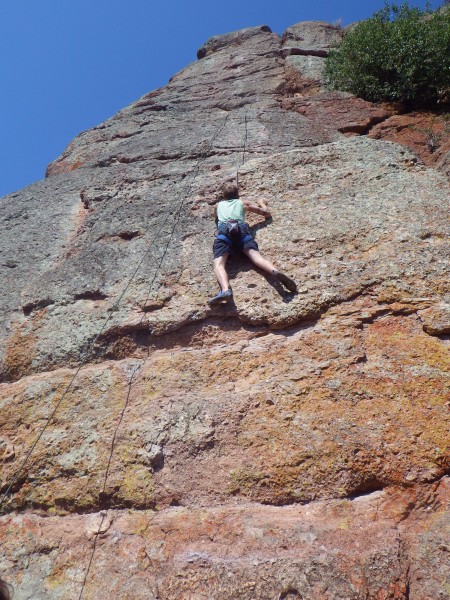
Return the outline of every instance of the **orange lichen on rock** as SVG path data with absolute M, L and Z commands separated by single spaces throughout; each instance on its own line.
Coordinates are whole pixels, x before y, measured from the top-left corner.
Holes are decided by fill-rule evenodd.
M 447 114 L 440 112 L 416 111 L 411 113 L 395 115 L 374 126 L 369 133 L 369 137 L 376 139 L 384 139 L 400 143 L 411 149 L 428 165 L 434 165 L 440 162 L 450 151 L 450 121 Z
M 7 380 L 15 380 L 32 373 L 32 368 L 33 358 L 35 354 L 35 347 L 38 338 L 35 329 L 39 329 L 39 323 L 43 318 L 44 310 L 36 311 L 33 317 L 33 326 L 28 322 L 15 326 L 15 331 L 9 338 L 5 350 L 4 357 L 3 378 Z

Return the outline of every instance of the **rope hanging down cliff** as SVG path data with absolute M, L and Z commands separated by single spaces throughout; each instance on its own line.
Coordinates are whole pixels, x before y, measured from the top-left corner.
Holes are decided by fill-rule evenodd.
M 134 368 L 129 378 L 126 398 L 117 424 L 112 439 L 107 467 L 105 473 L 101 494 L 105 495 L 111 462 L 114 452 L 115 442 L 118 431 L 120 427 L 127 407 L 129 403 L 133 381 L 138 371 L 145 365 L 146 359 L 138 367 Z M 197 170 L 191 181 L 188 192 L 182 196 L 182 201 L 177 212 L 177 216 L 168 241 L 156 270 L 153 278 L 150 283 L 144 306 L 150 295 L 155 279 L 167 253 L 168 249 L 181 215 L 181 211 L 186 197 L 191 191 L 199 170 L 201 159 L 199 159 L 197 166 Z M 83 580 L 78 600 L 82 600 L 88 577 L 92 566 L 98 539 L 109 510 L 105 510 L 102 514 L 101 518 L 94 540 L 87 567 Z M 226 124 L 229 115 L 227 115 L 222 125 L 216 132 L 211 141 L 207 151 L 203 157 L 203 160 L 211 148 L 214 140 Z M 247 113 L 245 113 L 245 136 L 243 144 L 243 153 L 242 164 L 244 163 L 247 138 Z M 139 322 L 138 326 L 144 321 L 144 315 Z M 238 181 L 238 171 L 239 167 L 237 167 L 236 177 Z
M 241 165 L 240 164 L 237 168 L 236 175 L 236 184 L 239 189 L 239 168 L 244 164 L 245 160 L 245 155 L 247 146 L 248 136 L 247 112 L 247 110 L 246 109 L 244 116 L 244 121 L 245 131 L 243 143 L 243 149 Z
M 147 247 L 143 255 L 121 293 L 113 306 L 109 309 L 109 313 L 102 326 L 91 342 L 87 347 L 74 374 L 62 393 L 61 397 L 50 414 L 46 419 L 44 424 L 36 439 L 33 443 L 19 467 L 14 474 L 10 482 L 5 491 L 0 498 L 0 511 L 3 509 L 4 503 L 13 487 L 19 478 L 46 429 L 55 416 L 65 397 L 72 387 L 77 377 L 94 347 L 110 321 L 114 313 L 118 308 L 130 286 L 162 230 L 172 213 L 168 213 L 158 230 Z M 191 192 L 192 188 L 199 171 L 201 162 L 205 160 L 212 147 L 214 141 L 227 122 L 229 114 L 227 114 L 224 120 L 218 127 L 214 133 L 204 153 L 198 158 L 196 166 L 194 168 L 194 174 L 186 192 L 181 194 L 181 201 L 176 212 L 173 226 L 169 238 L 159 262 L 156 268 L 154 276 L 150 284 L 149 294 L 158 272 L 165 258 L 169 246 L 180 218 L 182 209 L 187 195 Z

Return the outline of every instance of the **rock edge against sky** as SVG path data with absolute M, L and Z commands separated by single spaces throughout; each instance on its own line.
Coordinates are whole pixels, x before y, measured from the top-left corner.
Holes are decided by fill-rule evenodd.
M 16 587 L 15 599 L 97 598 L 222 599 L 443 599 L 448 597 L 449 337 L 448 149 L 443 142 L 429 167 L 410 148 L 385 139 L 403 130 L 390 109 L 322 88 L 323 57 L 343 32 L 327 23 L 303 22 L 288 29 L 281 39 L 265 25 L 211 38 L 199 51 L 199 60 L 103 124 L 78 136 L 48 168 L 46 179 L 5 198 L 0 203 L 2 297 L 0 305 L 2 482 L 4 491 L 39 434 L 45 430 L 14 485 L 0 521 L 2 573 Z M 204 301 L 217 290 L 211 268 L 212 208 L 222 183 L 237 176 L 242 197 L 268 199 L 274 223 L 250 220 L 262 251 L 298 281 L 298 295 L 286 294 L 237 256 L 229 264 L 235 304 L 211 309 Z M 419 152 L 419 137 L 409 146 Z

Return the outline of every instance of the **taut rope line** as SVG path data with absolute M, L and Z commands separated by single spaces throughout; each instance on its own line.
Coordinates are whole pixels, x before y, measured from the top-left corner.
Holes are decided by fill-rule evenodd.
M 167 254 L 171 242 L 180 218 L 182 209 L 186 198 L 190 193 L 199 171 L 201 162 L 206 158 L 213 145 L 214 141 L 225 125 L 228 119 L 228 113 L 224 121 L 218 128 L 211 139 L 208 148 L 198 160 L 195 169 L 195 173 L 185 193 L 181 195 L 181 201 L 176 213 L 172 229 L 168 240 L 152 279 L 150 283 L 146 299 L 144 301 L 144 305 L 149 297 L 152 290 L 153 284 Z M 145 363 L 147 359 L 142 362 L 140 366 L 134 369 L 129 379 L 128 386 L 128 390 L 123 408 L 117 425 L 114 432 L 111 444 L 109 457 L 103 483 L 102 492 L 105 493 L 109 472 L 114 450 L 117 433 L 123 420 L 126 409 L 129 403 L 133 381 L 135 376 Z M 108 513 L 107 509 L 103 514 L 97 531 L 94 537 L 94 541 L 90 557 L 83 581 L 78 600 L 81 600 L 84 592 L 93 561 L 99 536 L 104 522 Z M 145 314 L 139 322 L 138 326 L 143 322 Z
M 168 214 L 152 239 L 138 264 L 132 274 L 117 300 L 109 310 L 109 313 L 100 330 L 86 349 L 74 374 L 65 388 L 61 397 L 46 420 L 36 439 L 17 470 L 7 488 L 0 498 L 0 511 L 3 507 L 4 502 L 29 460 L 36 447 L 59 408 L 85 363 L 90 353 L 111 319 L 113 314 L 118 308 L 127 291 L 152 247 L 169 218 L 170 212 Z M 201 161 L 205 159 L 213 144 L 214 140 L 225 125 L 229 115 L 227 114 L 222 124 L 218 127 L 211 140 L 206 151 L 197 159 L 196 171 L 190 185 L 187 193 L 190 193 L 193 183 L 197 177 Z M 168 248 L 173 236 L 175 229 L 180 217 L 178 213 L 178 218 L 176 218 L 169 239 L 162 257 L 158 265 L 150 285 L 153 285 L 158 271 L 167 253 Z M 185 198 L 182 194 L 182 199 L 177 212 L 180 213 L 183 207 Z
M 248 134 L 247 113 L 247 108 L 244 115 L 245 134 L 244 132 L 243 148 L 242 159 L 241 164 L 237 167 L 236 178 L 236 184 L 239 189 L 239 168 L 244 164 L 247 144 L 248 138 Z

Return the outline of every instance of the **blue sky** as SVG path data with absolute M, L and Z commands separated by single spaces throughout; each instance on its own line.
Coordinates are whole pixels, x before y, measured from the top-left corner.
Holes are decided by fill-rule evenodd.
M 384 5 L 382 0 L 339 1 L 321 0 L 230 0 L 224 2 L 198 0 L 14 0 L 2 3 L 0 25 L 2 50 L 0 54 L 0 78 L 2 92 L 0 98 L 0 197 L 44 177 L 46 165 L 58 156 L 77 134 L 100 123 L 148 91 L 166 84 L 171 75 L 196 59 L 196 50 L 210 36 L 250 26 L 266 24 L 280 34 L 289 26 L 302 20 L 321 20 L 332 22 L 342 19 L 344 25 L 368 17 Z M 416 0 L 411 4 L 424 7 L 425 1 Z M 442 1 L 433 0 L 432 9 L 440 6 Z

